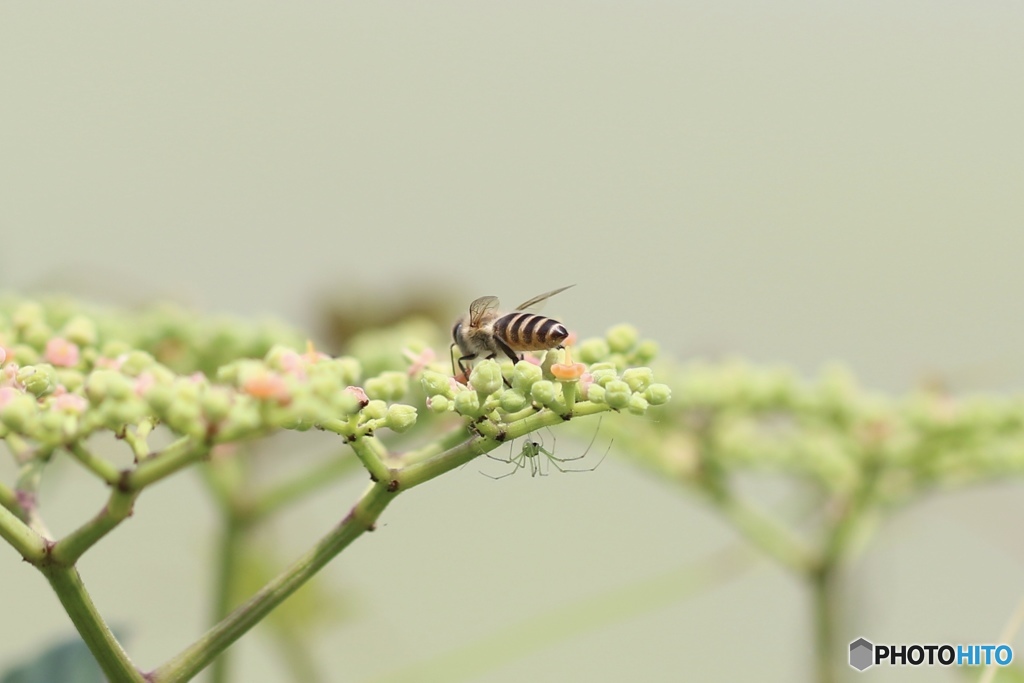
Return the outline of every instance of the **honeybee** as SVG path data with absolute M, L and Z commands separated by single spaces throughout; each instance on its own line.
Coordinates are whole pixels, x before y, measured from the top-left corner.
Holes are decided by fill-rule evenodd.
M 521 359 L 516 352 L 546 350 L 562 347 L 562 342 L 570 335 L 564 325 L 556 320 L 523 311 L 571 287 L 570 285 L 537 296 L 517 306 L 514 312 L 503 314 L 498 311 L 499 301 L 497 297 L 491 296 L 480 297 L 471 303 L 468 314 L 458 320 L 452 330 L 453 341 L 452 350 L 457 346 L 462 355 L 457 362 L 464 378 L 468 378 L 468 371 L 465 363 L 481 356 L 492 359 L 503 353 L 514 362 Z

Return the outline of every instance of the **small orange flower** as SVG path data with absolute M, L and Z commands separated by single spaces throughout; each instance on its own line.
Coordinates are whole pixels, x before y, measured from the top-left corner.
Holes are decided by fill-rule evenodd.
M 282 377 L 275 374 L 268 373 L 250 377 L 243 383 L 242 390 L 252 396 L 259 399 L 275 399 L 282 403 L 287 403 L 290 399 L 289 391 Z
M 582 363 L 573 363 L 571 358 L 570 347 L 566 347 L 565 362 L 551 365 L 551 373 L 557 379 L 563 381 L 575 381 L 580 379 L 586 371 L 586 365 Z

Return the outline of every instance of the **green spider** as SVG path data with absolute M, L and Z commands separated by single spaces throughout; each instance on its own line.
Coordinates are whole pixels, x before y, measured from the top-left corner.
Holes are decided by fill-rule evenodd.
M 555 455 L 553 451 L 558 442 L 552 433 L 552 450 L 546 449 L 541 441 L 526 440 L 518 454 L 513 455 L 510 445 L 510 456 L 506 458 L 497 457 L 488 453 L 487 458 L 513 466 L 511 470 L 501 475 L 495 476 L 482 472 L 487 477 L 497 480 L 510 476 L 529 465 L 531 476 L 547 476 L 548 472 L 544 462 L 539 456 L 543 454 L 548 462 L 561 472 L 592 472 L 601 464 L 611 448 L 611 442 L 599 461 L 591 468 L 580 468 L 564 467 L 565 463 L 580 460 L 587 456 L 597 437 L 597 430 L 587 448 L 582 454 L 572 457 L 561 458 Z

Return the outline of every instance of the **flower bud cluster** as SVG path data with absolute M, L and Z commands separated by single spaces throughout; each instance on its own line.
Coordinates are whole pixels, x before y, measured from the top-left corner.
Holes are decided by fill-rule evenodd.
M 692 363 L 670 372 L 673 393 L 677 396 L 661 423 L 636 425 L 638 441 L 645 429 L 671 440 L 666 430 L 689 438 L 697 447 L 704 475 L 752 469 L 780 471 L 815 480 L 828 490 L 844 493 L 859 485 L 867 476 L 878 477 L 876 489 L 880 498 L 898 502 L 928 489 L 1014 473 L 1024 475 L 1024 401 L 1009 397 L 956 397 L 932 391 L 918 391 L 905 398 L 889 398 L 860 388 L 850 372 L 841 366 L 826 367 L 817 378 L 805 379 L 786 368 L 754 365 L 739 359 L 718 363 Z M 642 387 L 643 378 L 627 370 L 621 381 Z M 655 451 L 644 456 L 663 469 L 669 467 Z M 590 369 L 599 378 L 600 369 Z
M 432 369 L 423 370 L 420 378 L 428 409 L 434 413 L 454 412 L 464 417 L 474 419 L 486 418 L 502 421 L 527 409 L 539 410 L 547 408 L 564 415 L 581 401 L 639 415 L 646 413 L 649 407 L 667 403 L 672 396 L 668 385 L 655 382 L 652 368 L 636 364 L 639 359 L 653 359 L 656 349 L 653 343 L 641 342 L 634 328 L 623 325 L 610 329 L 606 338 L 584 341 L 575 354 L 579 358 L 590 358 L 592 364 L 574 362 L 570 350 L 549 350 L 540 364 L 531 357 L 517 362 L 485 360 L 475 362 L 467 384 L 456 382 L 444 372 Z M 585 355 L 583 349 L 591 349 Z
M 122 435 L 130 427 L 147 433 L 158 423 L 175 433 L 219 443 L 262 434 L 277 428 L 300 430 L 327 425 L 349 435 L 385 428 L 403 432 L 416 424 L 416 408 L 398 403 L 408 393 L 410 381 L 404 372 L 385 372 L 365 378 L 360 361 L 350 357 L 332 358 L 309 347 L 300 352 L 294 333 L 274 325 L 249 326 L 224 320 L 208 321 L 167 307 L 132 315 L 103 312 L 76 312 L 62 301 L 50 304 L 19 300 L 0 301 L 0 439 L 13 433 L 48 448 L 71 444 L 103 429 Z

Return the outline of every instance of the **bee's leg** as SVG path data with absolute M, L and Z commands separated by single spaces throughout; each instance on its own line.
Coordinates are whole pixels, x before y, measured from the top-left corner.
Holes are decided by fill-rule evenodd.
M 502 352 L 506 354 L 514 363 L 522 359 L 516 355 L 516 354 L 506 343 L 499 339 L 495 339 L 498 345 Z M 492 354 L 492 358 L 497 354 Z
M 477 358 L 477 354 L 470 354 L 461 357 L 457 360 L 459 368 L 462 372 L 464 378 L 468 383 L 469 372 L 467 368 L 464 364 L 465 361 L 473 360 Z M 453 369 L 453 375 L 454 373 L 454 367 Z
M 522 359 L 515 354 L 515 353 L 506 343 L 499 339 L 495 338 L 495 340 L 502 352 L 503 352 L 512 360 L 514 364 Z M 503 377 L 505 384 L 511 389 L 511 383 Z

